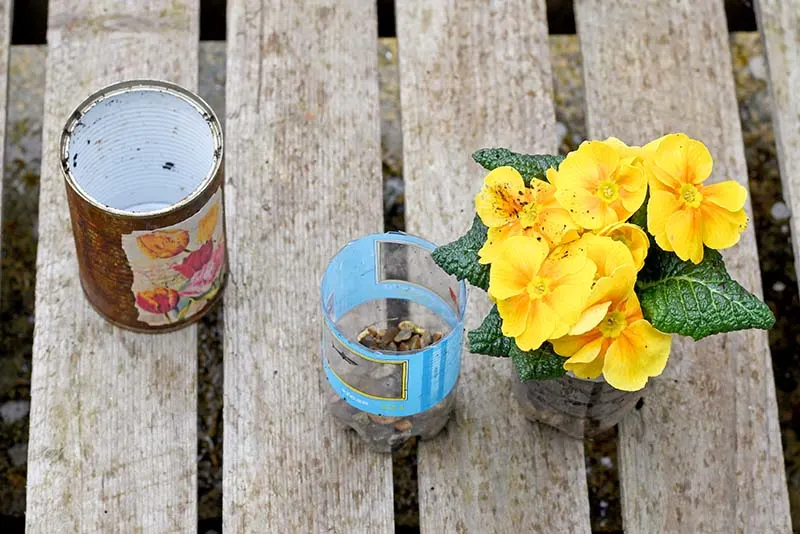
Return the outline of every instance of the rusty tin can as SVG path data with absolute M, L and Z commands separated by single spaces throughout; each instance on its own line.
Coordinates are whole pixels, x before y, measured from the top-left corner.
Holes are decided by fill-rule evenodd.
M 190 91 L 170 83 L 153 80 L 131 80 L 108 86 L 84 100 L 70 116 L 63 131 L 60 146 L 61 166 L 64 174 L 82 287 L 91 305 L 108 321 L 134 331 L 154 332 L 175 330 L 201 318 L 221 295 L 227 272 L 222 174 L 223 138 L 221 126 L 211 107 Z

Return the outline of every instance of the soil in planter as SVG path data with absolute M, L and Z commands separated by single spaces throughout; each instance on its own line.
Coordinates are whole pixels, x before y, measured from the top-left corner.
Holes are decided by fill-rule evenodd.
M 356 431 L 370 448 L 378 452 L 391 452 L 400 448 L 412 437 L 417 436 L 422 440 L 433 438 L 443 429 L 453 411 L 455 396 L 455 387 L 443 400 L 428 410 L 409 416 L 400 417 L 376 415 L 362 411 L 352 406 L 331 390 L 328 409 L 338 422 Z M 373 325 L 362 330 L 358 336 L 358 343 L 370 349 L 383 352 L 412 352 L 422 349 L 439 341 L 443 336 L 442 332 L 425 329 L 408 320 L 394 321 L 395 325 L 383 328 Z M 397 389 L 402 376 L 394 371 L 391 366 L 375 366 L 374 370 L 361 377 L 359 381 L 350 385 L 360 389 L 373 389 L 377 386 L 389 390 Z

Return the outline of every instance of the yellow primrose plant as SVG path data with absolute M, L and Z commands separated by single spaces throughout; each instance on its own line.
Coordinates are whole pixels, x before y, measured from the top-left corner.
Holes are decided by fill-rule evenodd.
M 517 154 L 505 149 L 481 149 L 472 158 L 489 172 L 475 200 L 476 215 L 471 228 L 463 237 L 434 251 L 434 259 L 446 271 L 486 291 L 495 305 L 479 328 L 467 333 L 471 352 L 512 359 L 522 381 L 558 378 L 570 372 L 578 378 L 593 379 L 603 376 L 606 382 L 618 390 L 638 391 L 664 370 L 670 353 L 671 334 L 690 336 L 696 340 L 715 334 L 750 328 L 771 328 L 775 317 L 763 302 L 731 278 L 718 251 L 736 245 L 749 220 L 744 210 L 747 190 L 733 180 L 710 184 L 713 160 L 704 143 L 679 133 L 666 135 L 641 147 L 628 146 L 616 138 L 585 142 L 566 156 Z

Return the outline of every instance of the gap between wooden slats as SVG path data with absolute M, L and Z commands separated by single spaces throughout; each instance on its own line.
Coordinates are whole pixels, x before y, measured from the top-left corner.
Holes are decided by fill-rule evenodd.
M 671 359 L 663 376 L 653 381 L 641 410 L 634 412 L 621 424 L 619 450 L 625 532 L 789 532 L 788 504 L 771 363 L 766 334 L 760 330 L 714 336 L 698 343 L 675 337 Z M 575 7 L 584 60 L 589 136 L 597 139 L 612 135 L 638 145 L 669 131 L 682 131 L 705 142 L 715 158 L 714 180 L 734 179 L 746 185 L 747 174 L 732 76 L 727 32 L 722 1 L 700 2 L 665 2 L 657 0 L 578 0 Z M 731 275 L 756 294 L 762 293 L 753 229 L 746 230 L 738 246 L 724 254 Z
M 800 282 L 800 96 L 797 91 L 800 86 L 800 0 L 756 0 L 755 6 L 769 69 L 769 82 L 772 98 L 773 120 L 775 127 L 780 173 L 783 186 L 783 196 L 791 212 L 790 220 L 797 278 Z
M 11 22 L 13 7 L 12 0 L 0 0 L 0 169 L 4 169 L 4 156 L 6 121 L 7 96 L 8 78 L 8 61 L 11 32 Z M 3 180 L 0 178 L 0 232 L 2 232 L 2 219 Z
M 183 532 L 196 530 L 196 327 L 188 327 L 174 334 L 148 335 L 134 334 L 111 326 L 90 309 L 80 288 L 65 193 L 57 155 L 58 140 L 67 115 L 86 96 L 108 83 L 132 77 L 154 77 L 170 80 L 193 89 L 197 81 L 198 5 L 196 0 L 53 0 L 49 7 L 47 86 L 45 104 L 36 299 L 36 327 L 34 340 L 26 523 L 28 532 L 105 532 L 114 531 Z
M 545 7 L 543 0 L 518 0 L 489 4 L 475 0 L 428 2 L 407 0 L 396 3 L 402 105 L 407 231 L 441 244 L 457 238 L 469 228 L 473 215 L 473 198 L 481 186 L 485 172 L 471 161 L 471 152 L 481 147 L 502 146 L 526 152 L 555 152 L 557 147 Z M 512 532 L 519 529 L 534 532 L 590 532 L 589 512 L 582 442 L 525 420 L 511 391 L 511 361 L 464 353 L 455 417 L 443 434 L 432 441 L 419 443 L 420 522 L 423 532 Z M 490 307 L 487 297 L 479 290 L 472 290 L 466 328 L 475 328 Z

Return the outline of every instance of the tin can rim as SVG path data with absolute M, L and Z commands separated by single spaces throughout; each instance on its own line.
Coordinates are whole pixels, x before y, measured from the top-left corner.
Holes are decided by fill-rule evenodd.
M 196 93 L 174 83 L 158 79 L 131 79 L 110 84 L 94 92 L 80 103 L 70 115 L 61 133 L 59 152 L 61 170 L 69 187 L 83 199 L 94 207 L 122 218 L 133 219 L 145 219 L 172 213 L 189 204 L 202 194 L 218 173 L 223 159 L 224 141 L 221 124 L 216 114 L 209 104 Z M 68 155 L 69 144 L 75 128 L 85 114 L 95 106 L 108 98 L 133 91 L 160 91 L 180 98 L 208 117 L 207 121 L 211 130 L 215 147 L 212 165 L 205 177 L 192 192 L 177 202 L 161 209 L 149 211 L 135 212 L 114 208 L 97 201 L 78 184 L 69 168 Z

